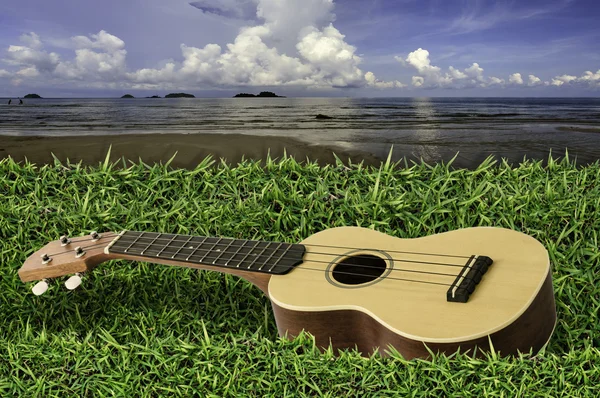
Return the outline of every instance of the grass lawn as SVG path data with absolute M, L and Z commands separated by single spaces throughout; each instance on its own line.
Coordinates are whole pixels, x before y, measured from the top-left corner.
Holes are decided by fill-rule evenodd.
M 233 167 L 207 159 L 194 170 L 172 169 L 168 165 L 118 164 L 103 163 L 95 167 L 58 163 L 41 166 L 18 164 L 9 159 L 0 160 L 0 396 L 212 396 L 216 397 L 371 396 L 599 396 L 600 377 L 600 271 L 598 245 L 600 226 L 600 164 L 580 167 L 567 160 L 542 162 L 526 161 L 514 167 L 487 161 L 475 170 L 454 169 L 448 165 L 410 165 L 385 163 L 378 169 L 340 163 L 322 167 L 288 158 L 263 162 L 245 161 Z M 45 295 L 37 297 L 18 279 L 17 270 L 29 255 L 60 235 L 87 235 L 91 230 L 105 231 L 136 230 L 296 242 L 322 229 L 347 225 L 359 225 L 402 238 L 412 238 L 472 226 L 498 226 L 523 231 L 544 243 L 551 257 L 559 323 L 547 348 L 533 359 L 527 357 L 471 359 L 462 355 L 407 361 L 397 356 L 364 358 L 352 351 L 335 358 L 331 352 L 320 353 L 306 334 L 291 342 L 279 339 L 268 299 L 257 288 L 232 276 L 189 269 L 123 261 L 106 262 L 86 275 L 82 288 L 68 292 L 57 279 Z

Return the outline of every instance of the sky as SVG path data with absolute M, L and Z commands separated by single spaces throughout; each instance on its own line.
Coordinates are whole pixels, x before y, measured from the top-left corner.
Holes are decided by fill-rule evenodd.
M 258 92 L 267 90 L 290 96 L 399 97 L 467 97 L 576 97 L 600 96 L 600 0 L 594 0 L 176 0 L 0 0 L 0 97 L 15 97 L 34 92 L 46 97 L 114 97 L 127 93 L 143 96 L 183 91 L 206 97 L 226 97 L 238 92 Z

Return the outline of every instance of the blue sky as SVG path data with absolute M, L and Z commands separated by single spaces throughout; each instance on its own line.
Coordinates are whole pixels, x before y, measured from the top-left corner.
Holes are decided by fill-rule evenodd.
M 587 0 L 505 1 L 483 0 L 181 0 L 104 0 L 100 2 L 73 0 L 52 1 L 34 0 L 0 2 L 0 96 L 21 96 L 27 92 L 36 92 L 47 97 L 117 96 L 127 91 L 139 96 L 183 90 L 202 96 L 227 96 L 240 91 L 257 92 L 267 88 L 286 95 L 323 96 L 599 96 L 600 87 L 600 1 Z

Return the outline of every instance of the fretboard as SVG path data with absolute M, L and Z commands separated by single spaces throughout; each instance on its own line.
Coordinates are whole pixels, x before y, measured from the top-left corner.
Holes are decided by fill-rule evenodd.
M 149 263 L 154 258 L 166 259 L 198 264 L 274 274 L 284 274 L 289 272 L 292 268 L 301 263 L 305 250 L 304 245 L 274 242 L 212 237 L 208 237 L 148 232 L 124 231 L 107 248 L 108 253 L 134 255 L 148 258 Z

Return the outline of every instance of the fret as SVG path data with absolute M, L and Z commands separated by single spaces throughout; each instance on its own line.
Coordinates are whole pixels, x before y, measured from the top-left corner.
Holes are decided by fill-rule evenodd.
M 204 256 L 197 262 L 202 263 L 205 258 L 209 255 L 214 248 L 223 238 L 219 238 L 213 245 L 210 249 L 207 249 L 207 251 L 204 255 Z
M 216 263 L 222 255 L 226 253 L 227 249 L 234 243 L 235 239 L 231 239 L 231 240 L 229 243 L 220 253 L 213 261 L 212 264 L 215 265 Z
M 256 247 L 260 242 L 261 241 L 255 241 L 255 243 L 245 256 L 240 261 L 240 262 L 235 266 L 239 268 L 240 264 L 244 263 L 243 262 L 250 254 Z
M 160 259 L 172 259 L 181 265 L 193 266 L 193 264 L 202 264 L 228 268 L 282 275 L 291 271 L 296 265 L 301 264 L 305 251 L 304 245 L 265 241 L 173 234 L 133 231 L 124 231 L 119 239 L 110 246 L 110 253 L 119 254 L 127 254 L 131 256 L 140 256 L 139 260 L 153 258 L 160 263 Z
M 258 269 L 259 271 L 263 268 L 279 249 L 283 244 L 284 243 L 279 243 L 277 247 L 273 251 L 270 255 Z
M 190 261 L 189 260 L 196 252 L 197 251 L 201 248 L 202 244 L 209 238 L 207 237 L 203 237 L 203 239 L 199 244 L 186 259 L 186 261 Z
M 156 255 L 156 257 L 159 257 L 162 252 L 166 249 L 167 249 L 170 244 L 175 240 L 178 235 L 176 233 L 167 243 Z
M 266 250 L 271 244 L 271 242 L 268 242 L 266 246 L 263 249 L 254 259 L 249 265 L 247 268 L 248 269 L 252 268 L 251 267 Z
M 284 251 L 277 259 L 273 265 L 268 269 L 268 272 L 272 272 L 273 269 L 289 251 L 293 246 L 294 245 L 289 245 Z
M 189 242 L 193 239 L 193 236 L 190 236 L 180 248 L 175 252 L 171 258 L 174 259 L 176 255 L 180 253 L 182 249 L 184 249 Z
M 227 266 L 229 266 L 229 262 L 243 249 L 248 242 L 247 240 L 242 243 L 231 257 L 226 261 L 224 265 Z M 239 267 L 239 264 L 238 265 Z
M 160 232 L 148 245 L 145 249 L 141 251 L 140 255 L 144 255 L 144 254 L 154 243 L 162 234 Z
M 136 244 L 139 239 L 143 236 L 145 232 L 141 232 L 139 236 L 124 250 L 124 253 L 128 253 L 127 252 L 134 244 Z

